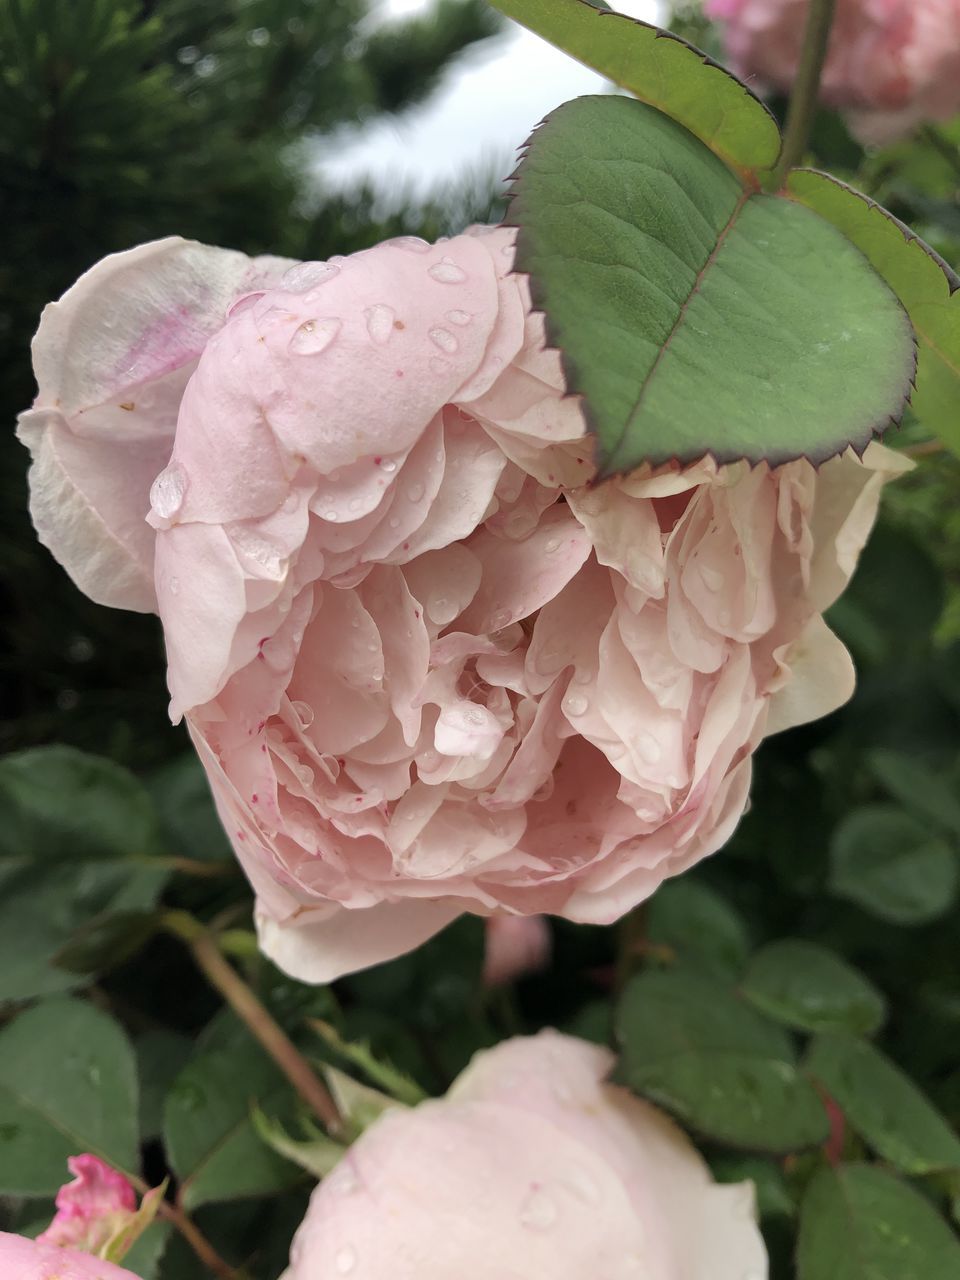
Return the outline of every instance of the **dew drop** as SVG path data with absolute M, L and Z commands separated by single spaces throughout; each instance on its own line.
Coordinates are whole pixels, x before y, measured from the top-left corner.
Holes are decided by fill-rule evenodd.
M 284 501 L 282 505 L 283 511 L 287 513 L 293 513 L 299 508 L 301 496 L 297 491 L 292 491 Z
M 313 769 L 306 765 L 302 765 L 296 768 L 296 775 L 303 786 L 308 787 L 313 783 L 315 775 Z
M 324 512 L 324 519 L 332 523 L 338 522 L 339 518 L 339 513 L 333 509 L 329 509 Z
M 575 1196 L 585 1203 L 595 1206 L 601 1203 L 602 1193 L 595 1181 L 579 1169 L 572 1169 L 566 1173 L 564 1180 Z
M 426 253 L 431 249 L 431 245 L 425 240 L 415 236 L 408 235 L 391 238 L 383 243 L 395 248 L 405 250 L 409 252 Z
M 399 528 L 401 522 L 399 518 L 395 516 L 389 518 L 388 524 L 391 529 L 395 529 Z
M 297 700 L 291 701 L 291 707 L 300 722 L 301 727 L 307 728 L 314 722 L 314 712 L 312 707 L 308 703 Z
M 395 311 L 391 307 L 385 304 L 374 304 L 364 310 L 368 333 L 373 341 L 381 345 L 387 342 L 394 332 Z
M 459 343 L 456 337 L 449 330 L 442 328 L 434 328 L 429 331 L 429 337 L 436 346 L 448 354 L 454 354 L 459 348 Z
M 424 486 L 419 483 L 415 483 L 408 488 L 407 492 L 407 496 L 410 501 L 415 503 L 421 501 L 424 496 Z
M 182 507 L 187 487 L 187 476 L 178 463 L 172 463 L 154 479 L 149 496 L 152 509 L 157 516 L 165 520 L 173 520 Z
M 705 565 L 701 565 L 699 571 L 704 585 L 712 592 L 717 592 L 721 590 L 725 582 L 725 578 L 722 573 Z
M 397 469 L 397 463 L 391 459 L 385 459 L 381 465 L 383 470 L 389 474 L 394 473 Z
M 564 701 L 564 709 L 569 715 L 578 716 L 585 714 L 589 707 L 589 702 L 587 698 L 580 694 L 569 694 Z
M 529 1195 L 521 1208 L 520 1221 L 524 1226 L 534 1230 L 549 1230 L 557 1220 L 558 1214 L 557 1207 L 554 1201 L 547 1192 L 540 1188 L 536 1188 Z
M 337 1251 L 335 1258 L 335 1264 L 338 1275 L 346 1275 L 352 1273 L 356 1267 L 357 1259 L 357 1254 L 353 1247 L 348 1245 L 343 1247 Z
M 444 257 L 440 262 L 433 265 L 428 269 L 428 274 L 434 279 L 441 283 L 450 284 L 457 284 L 466 281 L 466 273 L 448 257 Z
M 428 598 L 426 607 L 431 620 L 441 626 L 445 626 L 455 618 L 459 610 L 457 601 L 444 596 L 435 596 Z
M 350 500 L 348 505 L 350 511 L 355 512 L 359 511 L 363 505 L 363 501 L 360 497 L 355 497 Z
M 646 763 L 651 765 L 657 763 L 662 757 L 662 749 L 658 741 L 651 733 L 643 732 L 636 742 L 636 750 L 641 759 Z
M 326 282 L 339 274 L 339 267 L 327 262 L 304 262 L 288 269 L 281 279 L 281 285 L 288 290 L 294 292 L 304 292 Z
M 492 630 L 499 630 L 508 625 L 511 619 L 510 611 L 506 609 L 501 609 L 494 612 L 491 617 L 490 624 Z
M 460 327 L 464 327 L 470 324 L 472 317 L 471 313 L 457 309 L 446 312 L 446 319 L 452 323 Z
M 291 352 L 304 355 L 318 354 L 326 349 L 335 339 L 341 327 L 341 320 L 334 318 L 326 319 L 310 319 L 300 325 L 291 338 L 288 345 Z
M 169 583 L 169 590 L 172 595 L 178 595 L 180 586 L 179 580 L 176 576 L 170 578 Z
M 561 540 L 558 538 L 549 538 L 545 545 L 545 551 L 548 553 L 553 553 L 558 550 L 561 544 Z
M 507 534 L 511 539 L 518 540 L 525 538 L 532 532 L 536 525 L 536 518 L 531 512 L 523 511 L 516 511 L 506 519 L 504 527 Z

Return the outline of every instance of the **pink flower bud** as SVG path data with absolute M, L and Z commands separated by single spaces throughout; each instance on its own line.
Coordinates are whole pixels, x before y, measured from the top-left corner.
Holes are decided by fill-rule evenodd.
M 551 955 L 551 935 L 547 919 L 541 915 L 525 916 L 493 916 L 486 923 L 483 981 L 487 987 L 501 986 L 546 968 Z
M 56 1196 L 56 1214 L 49 1227 L 38 1237 L 39 1241 L 62 1247 L 69 1247 L 96 1254 L 134 1217 L 137 1209 L 137 1199 L 133 1188 L 125 1178 L 96 1156 L 88 1153 L 68 1158 L 67 1164 L 75 1180 L 62 1186 Z

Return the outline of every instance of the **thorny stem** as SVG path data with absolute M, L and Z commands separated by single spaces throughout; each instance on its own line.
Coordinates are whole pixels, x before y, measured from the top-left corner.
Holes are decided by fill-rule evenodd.
M 834 16 L 836 0 L 810 0 L 799 66 L 789 101 L 782 153 L 775 172 L 777 189 L 782 187 L 790 171 L 801 162 L 806 151 L 812 124 L 817 105 L 819 87 Z
M 343 1133 L 343 1121 L 332 1095 L 294 1044 L 248 985 L 224 957 L 213 934 L 186 912 L 168 912 L 164 919 L 165 927 L 189 946 L 197 964 L 211 984 L 216 988 L 281 1070 L 297 1092 L 323 1124 L 329 1134 L 335 1138 Z

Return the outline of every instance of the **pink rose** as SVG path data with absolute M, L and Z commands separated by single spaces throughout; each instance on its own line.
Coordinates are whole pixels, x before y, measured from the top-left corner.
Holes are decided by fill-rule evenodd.
M 50 1225 L 37 1239 L 63 1247 L 69 1246 L 96 1254 L 125 1226 L 130 1224 L 137 1210 L 137 1201 L 134 1189 L 125 1178 L 96 1156 L 85 1154 L 68 1158 L 68 1167 L 76 1180 L 61 1187 L 56 1196 L 56 1214 Z
M 41 393 L 19 430 L 33 452 L 32 507 L 40 535 L 90 596 L 123 607 L 150 609 L 154 588 L 166 639 L 173 717 L 185 716 L 228 834 L 257 894 L 261 946 L 283 969 L 307 981 L 323 981 L 410 950 L 464 911 L 609 923 L 728 839 L 747 801 L 752 752 L 765 734 L 826 713 L 850 696 L 851 660 L 820 617 L 845 586 L 873 520 L 883 482 L 908 464 L 877 444 L 822 466 L 664 466 L 590 489 L 590 446 L 577 398 L 566 396 L 558 353 L 547 348 L 523 278 L 512 274 L 513 234 L 503 229 L 479 229 L 433 246 L 405 238 L 337 261 L 296 265 L 271 284 L 277 265 L 171 240 L 104 260 L 44 314 L 33 350 Z
M 541 915 L 524 916 L 503 915 L 490 917 L 486 924 L 483 981 L 487 987 L 501 986 L 543 969 L 549 964 L 552 944 L 548 921 Z
M 854 131 L 866 142 L 885 142 L 904 134 L 925 120 L 944 120 L 960 112 L 960 0 L 838 0 L 828 57 L 821 82 L 824 101 L 849 112 Z M 790 89 L 798 64 L 808 0 L 706 0 L 706 14 L 724 22 L 726 49 L 737 74 L 786 90 Z
M 612 1064 L 612 1054 L 600 1047 L 546 1030 L 535 1037 L 511 1040 L 477 1056 L 445 1098 L 387 1113 L 370 1127 L 314 1193 L 306 1217 L 294 1239 L 286 1280 L 319 1280 L 344 1274 L 359 1280 L 553 1280 L 767 1280 L 767 1258 L 754 1218 L 753 1184 L 717 1185 L 688 1139 L 658 1109 L 603 1081 Z
M 139 1280 L 132 1272 L 101 1260 L 88 1253 L 62 1247 L 43 1239 L 33 1240 L 0 1231 L 0 1275 L 5 1280 Z

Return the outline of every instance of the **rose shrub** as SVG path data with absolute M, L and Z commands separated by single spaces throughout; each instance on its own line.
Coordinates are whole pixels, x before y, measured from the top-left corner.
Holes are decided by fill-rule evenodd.
M 752 1183 L 718 1186 L 688 1139 L 657 1108 L 604 1081 L 613 1057 L 603 1048 L 547 1030 L 534 1037 L 514 1039 L 478 1055 L 444 1098 L 385 1114 L 368 1129 L 316 1191 L 293 1244 L 287 1280 L 323 1280 L 344 1274 L 360 1280 L 490 1280 L 585 1280 L 765 1280 L 768 1262 L 754 1215 Z
M 33 1240 L 0 1231 L 0 1273 L 4 1280 L 140 1280 L 132 1272 L 99 1259 L 91 1254 L 68 1248 L 63 1248 L 49 1241 Z
M 169 239 L 103 260 L 44 314 L 33 349 L 40 394 L 19 428 L 33 455 L 31 506 L 39 535 L 94 600 L 161 614 L 174 718 L 185 717 L 231 841 L 256 891 L 261 945 L 284 970 L 320 982 L 411 949 L 461 913 L 552 914 L 606 924 L 726 841 L 747 803 L 752 753 L 763 735 L 829 712 L 851 693 L 852 663 L 820 615 L 846 585 L 873 520 L 882 483 L 906 464 L 878 444 L 824 464 L 664 466 L 591 488 L 591 442 L 522 277 L 512 274 L 513 233 L 484 227 L 433 246 L 407 237 L 330 263 L 285 264 Z
M 821 87 L 822 98 L 829 104 L 849 111 L 854 130 L 864 141 L 884 142 L 905 134 L 921 122 L 946 119 L 960 112 L 960 0 L 839 0 Z M 724 22 L 725 48 L 738 75 L 787 91 L 791 87 L 798 65 L 809 0 L 706 0 L 705 13 Z

